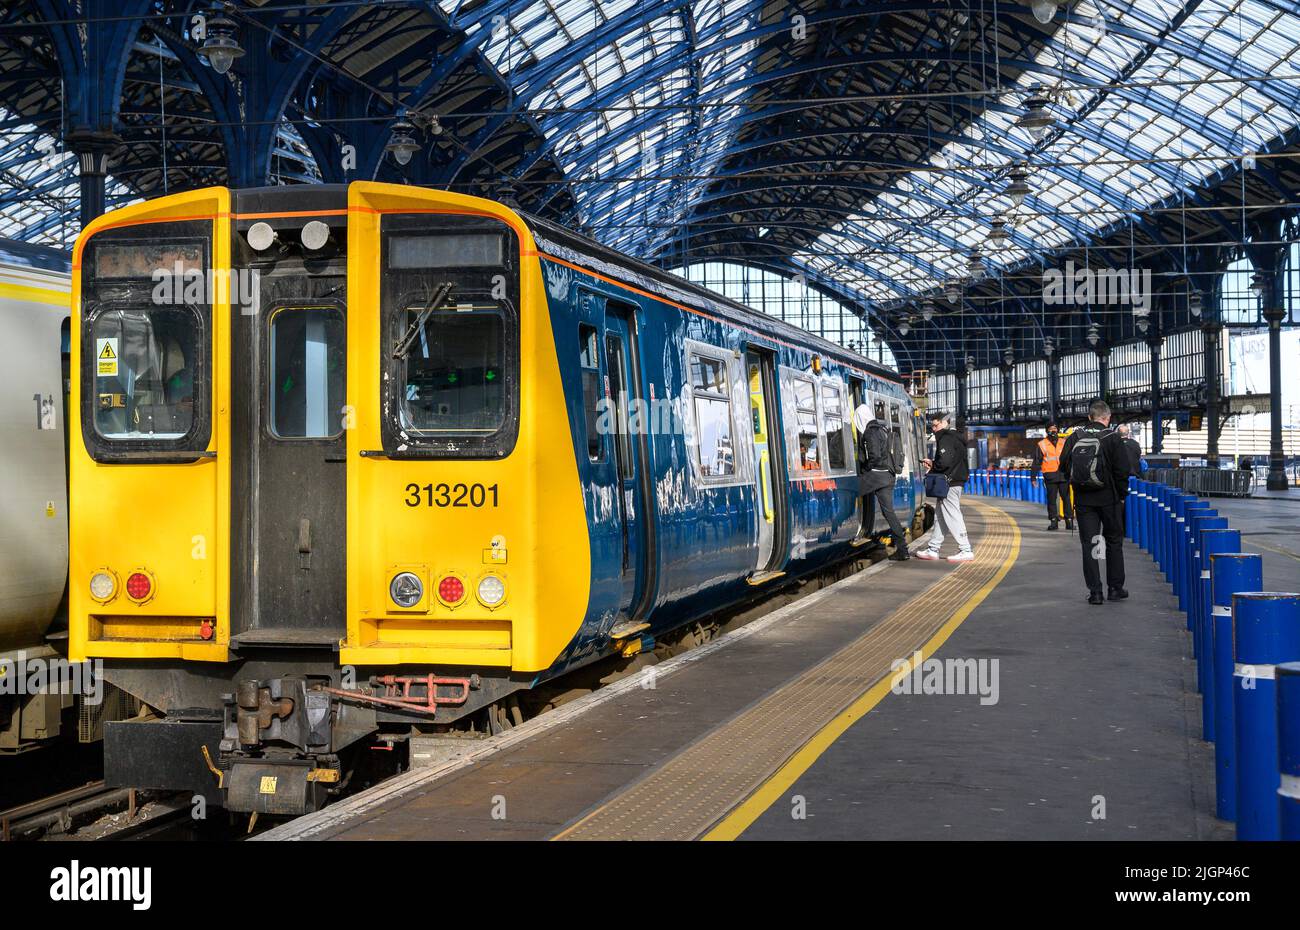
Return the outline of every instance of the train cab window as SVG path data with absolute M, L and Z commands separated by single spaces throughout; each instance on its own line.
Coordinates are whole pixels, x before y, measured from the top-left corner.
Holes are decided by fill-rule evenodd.
M 728 365 L 725 360 L 691 352 L 690 358 L 691 383 L 695 421 L 695 446 L 701 477 L 714 478 L 734 475 L 736 468 Z
M 799 460 L 799 470 L 805 473 L 819 471 L 821 467 L 816 391 L 815 382 L 802 377 L 793 377 L 792 382 L 798 434 Z
M 824 383 L 821 387 L 822 397 L 823 447 L 826 451 L 826 466 L 829 471 L 841 471 L 849 467 L 845 449 L 844 418 L 842 395 L 839 387 Z
M 501 429 L 506 418 L 506 320 L 503 310 L 491 302 L 461 295 L 455 307 L 424 314 L 424 306 L 409 306 L 405 323 L 416 330 L 404 358 L 404 376 L 401 398 L 401 428 L 426 434 L 471 436 L 492 434 Z
M 597 330 L 592 325 L 579 324 L 580 372 L 585 418 L 588 459 L 593 462 L 604 461 L 604 444 L 599 425 L 599 417 L 602 407 L 601 402 L 602 398 Z
M 269 319 L 268 415 L 272 434 L 279 439 L 333 438 L 341 435 L 345 382 L 345 328 L 343 315 L 337 307 L 287 307 L 276 310 Z
M 194 423 L 195 371 L 199 350 L 199 332 L 194 312 L 189 307 L 129 307 L 104 307 L 93 317 L 91 345 L 94 354 L 89 367 L 93 378 L 94 427 L 100 437 L 109 440 L 174 440 L 186 437 Z

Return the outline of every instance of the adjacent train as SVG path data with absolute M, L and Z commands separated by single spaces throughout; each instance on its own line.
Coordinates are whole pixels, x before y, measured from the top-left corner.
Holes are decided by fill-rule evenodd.
M 919 514 L 922 430 L 899 376 L 837 346 L 500 203 L 430 189 L 359 182 L 350 185 L 198 190 L 133 205 L 93 221 L 77 241 L 73 261 L 70 655 L 103 660 L 106 678 L 144 704 L 140 717 L 108 727 L 105 760 L 110 783 L 200 791 L 232 810 L 292 815 L 316 808 L 348 778 L 351 754 L 382 736 L 464 724 L 496 703 L 600 658 L 651 648 L 656 637 L 851 555 L 863 540 L 851 412 L 857 403 L 882 401 L 907 448 L 908 468 L 895 489 L 899 513 Z
M 0 754 L 10 754 L 38 747 L 60 733 L 63 711 L 73 706 L 73 695 L 46 688 L 28 689 L 24 663 L 59 656 L 45 638 L 52 624 L 65 610 L 68 555 L 66 491 L 65 382 L 69 343 L 69 257 L 65 251 L 0 239 L 0 345 L 3 349 L 4 370 L 0 378 L 6 389 L 0 397 L 0 467 L 5 479 L 4 516 L 0 523 L 0 675 L 10 680 L 0 682 Z

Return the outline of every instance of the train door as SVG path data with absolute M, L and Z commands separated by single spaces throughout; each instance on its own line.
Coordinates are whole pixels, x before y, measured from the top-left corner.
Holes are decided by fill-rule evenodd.
M 644 411 L 635 308 L 607 299 L 605 340 L 606 370 L 606 395 L 611 405 L 615 465 L 617 471 L 618 509 L 622 527 L 622 595 L 620 599 L 620 616 L 610 634 L 616 638 L 629 635 L 646 626 L 644 619 L 653 600 L 657 559 L 655 550 L 654 517 L 647 505 L 653 498 L 650 492 L 649 444 L 645 429 L 632 427 L 651 421 Z
M 249 312 L 233 316 L 235 415 L 231 424 L 236 461 L 233 517 L 237 539 L 245 540 L 232 554 L 237 602 L 233 642 L 237 646 L 308 646 L 336 642 L 345 635 L 346 443 L 344 424 L 346 373 L 346 327 L 344 259 L 340 254 L 316 266 L 290 254 L 258 273 L 258 300 Z
M 863 380 L 859 378 L 850 377 L 851 405 L 850 421 L 854 445 L 853 452 L 854 472 L 858 473 L 858 450 L 861 439 L 857 424 L 856 412 L 859 406 L 868 402 L 868 396 Z M 855 545 L 860 541 L 865 542 L 872 528 L 866 525 L 866 513 L 865 498 L 859 494 L 856 499 L 856 504 L 859 527 L 855 540 Z
M 756 578 L 776 571 L 785 558 L 786 546 L 785 516 L 786 512 L 786 485 L 782 444 L 779 438 L 779 415 L 776 404 L 774 360 L 772 354 L 751 348 L 746 355 L 746 368 L 751 406 L 751 419 L 756 468 L 757 532 L 758 552 L 756 566 Z

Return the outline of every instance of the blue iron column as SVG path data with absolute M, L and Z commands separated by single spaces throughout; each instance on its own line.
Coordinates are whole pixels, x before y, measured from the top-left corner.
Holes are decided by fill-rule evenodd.
M 1153 454 L 1161 454 L 1163 436 L 1161 406 L 1161 381 L 1160 372 L 1163 337 L 1157 332 L 1149 335 L 1146 340 L 1150 353 L 1150 398 L 1152 430 L 1151 450 Z
M 1110 390 L 1110 377 L 1109 364 L 1111 352 L 1110 347 L 1099 347 L 1095 350 L 1098 358 L 1098 395 L 1100 399 L 1106 400 Z
M 1013 419 L 1013 401 L 1014 397 L 1013 382 L 1014 361 L 1004 361 L 999 366 L 1002 378 L 1002 403 L 1004 422 L 1011 423 Z
M 1267 488 L 1271 490 L 1285 490 L 1289 487 L 1285 469 L 1282 437 L 1281 358 L 1281 326 L 1286 317 L 1286 309 L 1280 305 L 1280 300 L 1275 299 L 1263 311 L 1264 318 L 1268 325 L 1269 340 L 1270 402 L 1270 443 Z M 1266 294 L 1276 293 L 1277 287 L 1266 288 Z
M 953 372 L 956 386 L 956 405 L 955 426 L 959 433 L 964 433 L 967 417 L 968 398 L 967 389 L 968 372 L 964 368 Z
M 1221 389 L 1219 367 L 1222 324 L 1216 321 L 1203 324 L 1204 373 L 1206 388 L 1207 465 L 1212 468 L 1217 468 L 1219 464 L 1220 414 L 1220 399 Z

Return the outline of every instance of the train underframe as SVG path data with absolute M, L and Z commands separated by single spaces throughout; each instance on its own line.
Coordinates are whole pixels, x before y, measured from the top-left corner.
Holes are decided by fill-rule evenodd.
M 340 670 L 333 654 L 258 656 L 211 667 L 160 662 L 106 663 L 105 679 L 141 699 L 146 711 L 133 719 L 109 724 L 105 728 L 105 781 L 112 786 L 188 791 L 232 812 L 292 816 L 313 812 L 354 785 L 353 781 L 375 766 L 366 754 L 397 751 L 412 734 L 455 726 L 528 685 L 534 676 L 457 671 L 433 673 L 426 668 L 367 670 Z

